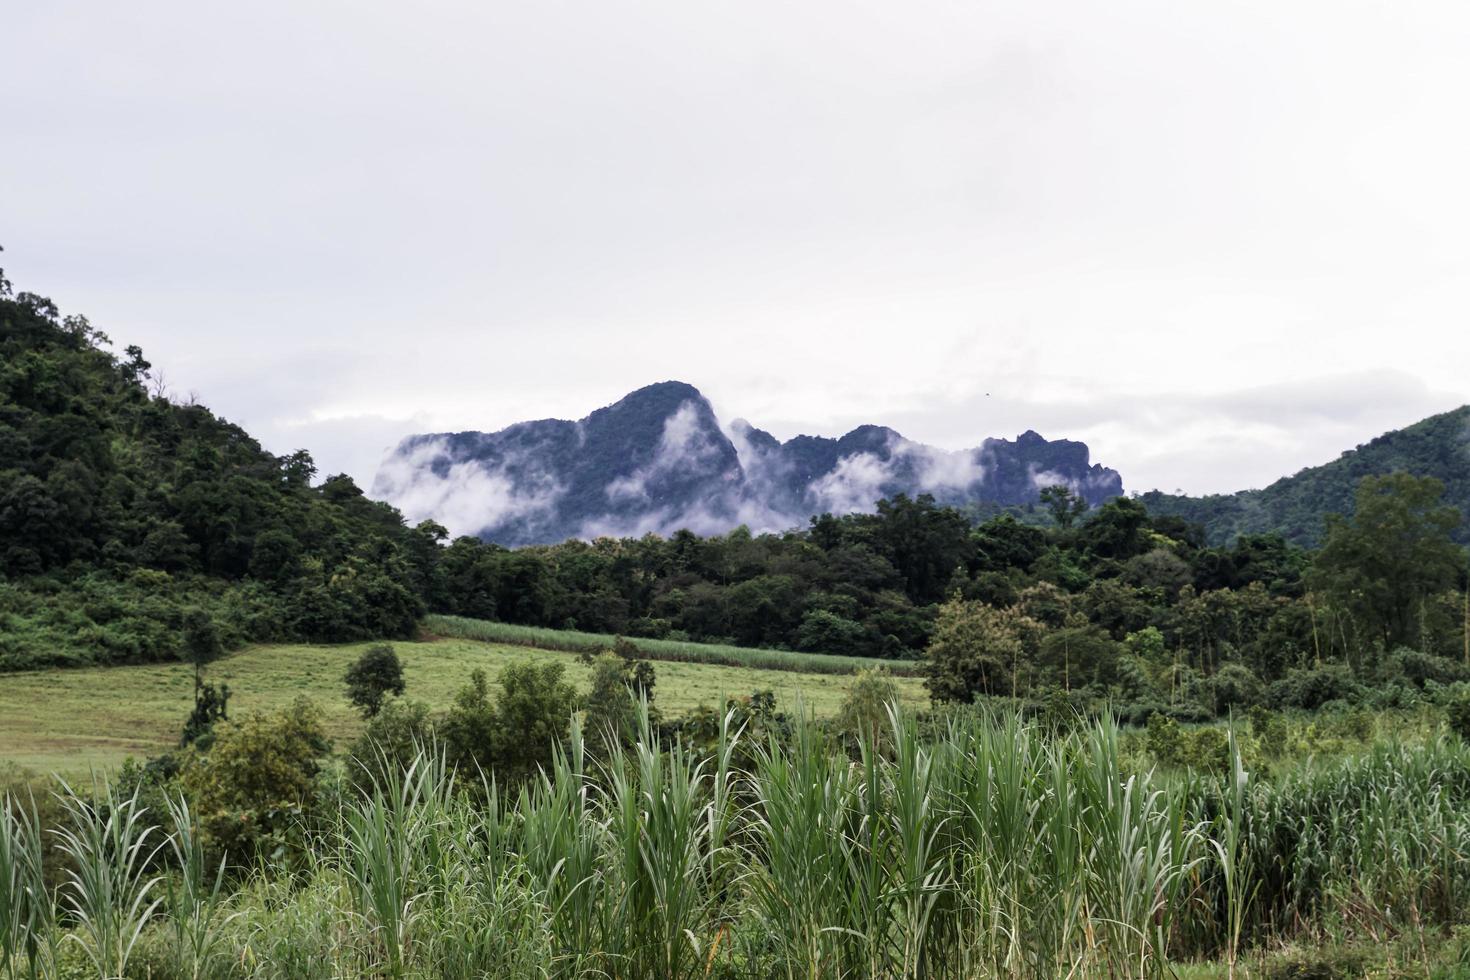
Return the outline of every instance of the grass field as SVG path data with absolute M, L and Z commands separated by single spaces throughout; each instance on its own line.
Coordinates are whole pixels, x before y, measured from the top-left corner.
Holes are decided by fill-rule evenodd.
M 192 704 L 192 672 L 185 664 L 172 664 L 25 672 L 0 676 L 0 760 L 45 772 L 69 774 L 116 765 L 129 756 L 144 757 L 172 746 Z M 218 661 L 209 669 L 209 679 L 231 686 L 231 715 L 282 706 L 301 694 L 311 697 L 324 708 L 329 732 L 339 743 L 354 736 L 361 723 L 342 697 L 342 675 L 366 644 L 332 646 L 276 645 L 251 647 Z M 700 704 L 718 705 L 724 695 L 742 695 L 761 688 L 776 691 L 779 706 L 791 709 L 799 696 L 818 717 L 834 713 L 849 683 L 844 676 L 687 662 L 659 662 L 657 668 L 656 700 L 666 714 L 678 714 Z M 493 679 L 501 666 L 519 659 L 566 662 L 570 680 L 584 687 L 590 670 L 572 653 L 460 639 L 443 639 L 433 642 L 399 642 L 394 645 L 404 665 L 408 696 L 428 703 L 434 711 L 444 710 L 474 668 L 483 668 Z M 913 678 L 896 679 L 907 700 L 916 705 L 927 701 L 921 681 Z
M 645 660 L 699 663 L 812 673 L 850 674 L 860 669 L 882 666 L 896 676 L 919 676 L 919 661 L 889 660 L 824 653 L 788 651 L 660 639 L 624 638 L 638 648 Z M 563 651 L 596 653 L 611 648 L 617 638 L 612 635 L 519 625 L 462 617 L 435 614 L 424 618 L 424 628 L 433 635 Z

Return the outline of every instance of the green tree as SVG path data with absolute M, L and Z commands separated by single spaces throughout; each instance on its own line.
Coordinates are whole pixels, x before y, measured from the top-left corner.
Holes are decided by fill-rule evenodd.
M 1357 486 L 1353 517 L 1329 516 L 1325 541 L 1309 574 L 1310 585 L 1344 610 L 1387 651 L 1399 645 L 1416 646 L 1422 608 L 1434 594 L 1454 585 L 1465 556 L 1450 537 L 1462 518 L 1456 508 L 1442 504 L 1443 483 L 1435 478 L 1398 473 L 1363 478 Z
M 458 691 L 450 708 L 439 729 L 449 761 L 461 769 L 489 770 L 492 765 L 497 726 L 495 706 L 491 698 L 487 676 L 481 669 L 471 671 L 469 682 Z
M 427 705 L 422 702 L 390 696 L 384 701 L 379 711 L 368 720 L 363 732 L 352 746 L 349 755 L 349 777 L 364 788 L 386 785 L 391 774 L 403 774 L 423 750 L 430 750 L 435 740 L 435 731 Z
M 315 815 L 319 796 L 318 778 L 322 759 L 330 750 L 318 708 L 303 697 L 285 709 L 271 714 L 255 713 L 219 728 L 209 754 L 193 753 L 181 775 L 183 785 L 213 846 L 240 861 L 281 849 L 298 847 L 305 820 Z
M 492 702 L 487 676 L 480 670 L 472 671 L 470 683 L 461 689 L 439 729 L 449 760 L 461 767 L 492 772 L 503 784 L 520 782 L 551 762 L 554 747 L 566 743 L 571 717 L 577 705 L 576 692 L 565 679 L 565 665 L 560 662 L 537 663 L 524 661 L 504 666 L 497 679 L 501 692 Z
M 633 730 L 637 713 L 629 661 L 609 652 L 604 652 L 591 660 L 592 678 L 589 691 L 584 701 L 584 729 L 593 743 L 610 746 L 619 741 L 625 742 Z
M 496 705 L 496 723 L 494 761 L 496 772 L 510 779 L 523 779 L 550 765 L 555 746 L 564 745 L 568 736 L 571 717 L 576 707 L 577 697 L 575 690 L 565 679 L 565 664 L 558 662 L 537 663 L 526 661 L 508 665 L 500 672 L 498 680 L 502 690 Z
M 196 706 L 200 696 L 204 669 L 224 652 L 216 622 L 204 609 L 193 607 L 185 611 L 181 630 L 184 658 L 194 667 L 194 686 Z
M 1054 484 L 1042 488 L 1039 494 L 1039 500 L 1045 504 L 1058 527 L 1064 530 L 1069 530 L 1078 518 L 1087 512 L 1088 506 L 1087 500 L 1063 484 Z
M 379 712 L 385 698 L 390 695 L 400 696 L 406 691 L 401 663 L 393 647 L 388 644 L 373 644 L 349 668 L 344 677 L 347 700 L 361 711 L 365 718 L 371 718 Z
M 954 598 L 940 606 L 933 640 L 928 649 L 925 667 L 926 685 L 934 701 L 968 703 L 980 695 L 1008 695 L 1016 693 L 1021 684 L 1022 665 L 1029 666 L 1030 656 L 1042 630 L 1040 625 L 1014 608 L 996 608 L 983 603 Z
M 184 726 L 180 742 L 181 746 L 196 745 L 206 749 L 212 742 L 210 736 L 216 723 L 228 719 L 227 709 L 230 692 L 228 685 L 222 684 L 218 688 L 212 683 L 203 685 L 196 693 L 194 707 Z

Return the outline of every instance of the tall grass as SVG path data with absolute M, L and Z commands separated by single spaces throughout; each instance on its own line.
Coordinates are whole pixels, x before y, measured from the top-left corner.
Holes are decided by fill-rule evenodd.
M 630 640 L 645 659 L 745 667 L 761 669 L 850 675 L 858 670 L 882 666 L 897 676 L 919 676 L 921 667 L 917 661 L 889 660 L 822 653 L 786 651 L 672 640 L 639 638 Z M 423 619 L 425 629 L 434 635 L 542 649 L 594 654 L 611 648 L 617 638 L 611 635 L 517 625 L 462 617 L 434 614 Z
M 197 980 L 210 975 L 221 955 L 222 903 L 227 862 L 222 858 L 210 863 L 201 831 L 186 799 L 168 800 L 171 833 L 167 841 L 178 873 L 167 881 L 168 905 L 178 959 L 190 980 Z
M 886 731 L 843 748 L 816 724 L 798 721 L 789 740 L 750 745 L 728 715 L 710 753 L 658 742 L 643 707 L 635 737 L 591 760 L 576 729 L 545 771 L 508 794 L 491 779 L 455 775 L 431 747 L 410 767 L 347 799 L 296 872 L 255 868 L 223 893 L 217 866 L 205 860 L 187 807 L 177 804 L 165 826 L 153 829 L 136 803 L 103 791 L 90 803 L 63 790 L 75 827 L 64 832 L 69 865 L 62 927 L 95 954 L 95 976 L 119 976 L 140 933 L 151 977 L 309 977 L 784 978 L 1164 977 L 1182 960 L 1213 957 L 1231 970 L 1255 949 L 1300 936 L 1394 937 L 1465 922 L 1470 884 L 1470 751 L 1458 742 L 1379 748 L 1366 757 L 1285 774 L 1274 781 L 1248 779 L 1237 762 L 1229 778 L 1161 777 L 1131 769 L 1110 722 L 1058 735 L 1012 716 L 955 718 L 931 731 L 891 708 Z M 39 830 L 12 800 L 2 812 L 0 904 L 7 951 L 44 948 L 51 931 L 41 876 L 33 869 Z M 156 887 L 143 859 L 166 837 L 174 897 L 149 926 Z M 27 976 L 25 952 L 7 970 Z
M 96 785 L 90 799 L 79 796 L 63 783 L 59 795 L 68 818 L 67 825 L 55 831 L 61 852 L 69 859 L 60 901 L 74 930 L 66 937 L 78 943 L 104 980 L 123 976 L 136 942 L 164 899 L 157 894 L 162 878 L 150 870 L 154 859 L 165 844 L 158 826 L 146 821 L 147 811 L 141 804 L 136 789 L 130 797 L 119 796 L 109 782 Z
M 39 977 L 47 963 L 54 935 L 52 928 L 54 899 L 46 883 L 43 864 L 45 850 L 39 817 L 33 800 L 22 801 L 8 796 L 0 799 L 0 974 L 9 980 L 24 977 Z

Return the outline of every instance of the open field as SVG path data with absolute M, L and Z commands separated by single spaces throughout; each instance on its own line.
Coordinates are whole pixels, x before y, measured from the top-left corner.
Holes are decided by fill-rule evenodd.
M 141 758 L 172 746 L 189 711 L 193 696 L 191 668 L 183 663 L 15 673 L 0 677 L 0 759 L 42 771 L 73 773 L 116 765 L 130 755 Z M 341 676 L 367 644 L 341 645 L 270 645 L 251 647 L 220 660 L 209 668 L 209 680 L 231 686 L 231 715 L 279 707 L 303 694 L 323 706 L 329 733 L 337 742 L 354 737 L 361 723 L 343 698 Z M 842 698 L 848 680 L 827 674 L 683 662 L 657 663 L 657 703 L 667 713 L 680 713 L 701 704 L 718 704 L 725 695 L 742 695 L 761 688 L 775 691 L 780 706 L 791 709 L 799 696 L 817 716 L 834 713 Z M 431 642 L 401 642 L 393 644 L 403 663 L 409 697 L 427 702 L 435 710 L 443 710 L 476 667 L 494 679 L 501 666 L 519 659 L 566 662 L 570 680 L 582 687 L 590 671 L 571 653 L 457 639 Z M 900 677 L 897 682 L 911 704 L 927 700 L 920 680 Z
M 823 653 L 790 651 L 697 642 L 641 638 L 624 638 L 638 648 L 644 658 L 657 661 L 717 664 L 774 670 L 832 674 L 850 674 L 859 669 L 882 666 L 896 676 L 919 676 L 920 662 L 913 660 L 890 660 Z M 423 626 L 434 635 L 572 652 L 597 652 L 610 648 L 616 639 L 613 635 L 528 626 L 447 615 L 428 615 Z

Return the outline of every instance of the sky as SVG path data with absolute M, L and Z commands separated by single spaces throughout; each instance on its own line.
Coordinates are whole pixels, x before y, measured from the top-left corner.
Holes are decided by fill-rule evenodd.
M 1027 430 L 1082 440 L 1134 490 L 1222 492 L 1264 485 L 1389 430 L 1470 401 L 1470 57 L 1470 6 L 1460 0 L 1186 3 L 1176 0 L 911 2 L 719 0 L 479 2 L 82 2 L 8 3 L 0 30 L 0 261 L 13 283 L 87 315 L 119 345 L 139 343 L 177 395 L 192 394 L 281 453 L 307 447 L 324 473 L 346 471 L 367 487 L 385 451 L 408 432 L 499 428 L 524 418 L 579 417 L 641 385 L 674 378 L 699 386 L 725 420 L 742 417 L 782 438 L 885 423 L 913 439 L 954 450 Z

